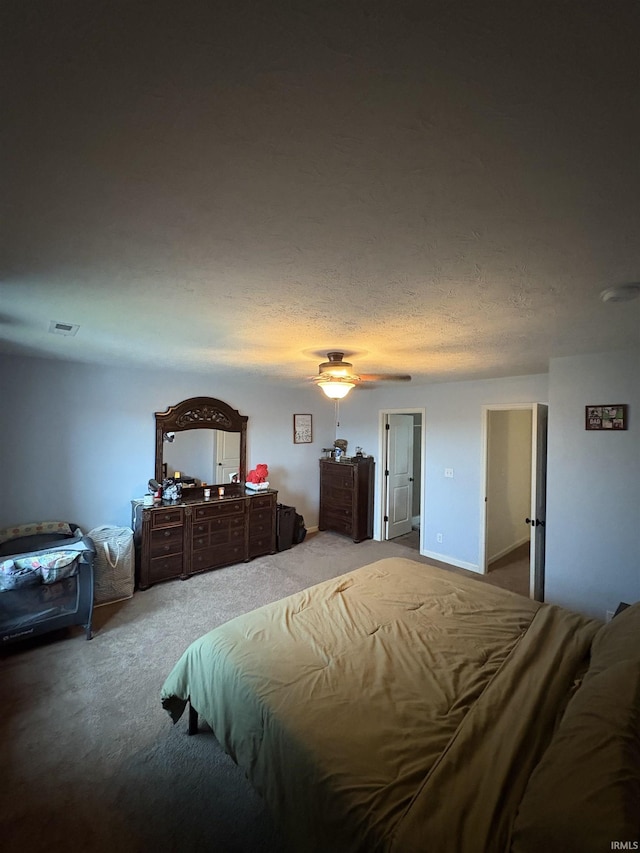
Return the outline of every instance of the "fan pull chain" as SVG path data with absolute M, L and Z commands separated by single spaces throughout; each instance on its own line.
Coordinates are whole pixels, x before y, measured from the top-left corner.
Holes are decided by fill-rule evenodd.
M 337 432 L 340 425 L 339 418 L 339 400 L 335 398 L 335 436 L 334 436 L 336 440 L 338 436 Z

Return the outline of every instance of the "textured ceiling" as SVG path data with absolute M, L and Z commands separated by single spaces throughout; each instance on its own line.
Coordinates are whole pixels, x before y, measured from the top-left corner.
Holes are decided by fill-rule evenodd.
M 603 305 L 598 293 L 610 285 L 640 280 L 639 52 L 640 6 L 635 0 L 555 2 L 306 2 L 120 2 L 27 0 L 2 7 L 3 239 L 0 318 L 0 351 L 109 364 L 157 365 L 304 382 L 330 349 L 344 350 L 361 372 L 409 372 L 417 382 L 545 372 L 550 357 L 622 348 L 640 344 L 640 302 Z M 81 326 L 75 338 L 48 334 L 51 320 Z

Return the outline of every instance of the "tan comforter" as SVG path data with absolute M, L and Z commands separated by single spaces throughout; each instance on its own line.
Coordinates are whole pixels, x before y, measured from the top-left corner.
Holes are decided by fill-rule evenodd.
M 265 798 L 295 851 L 393 851 L 399 853 L 504 851 L 508 849 L 511 824 L 527 780 L 546 743 L 599 623 L 427 565 L 392 557 L 311 588 L 229 622 L 191 644 L 165 682 L 161 700 L 175 722 L 188 701 L 211 726 L 218 739 Z

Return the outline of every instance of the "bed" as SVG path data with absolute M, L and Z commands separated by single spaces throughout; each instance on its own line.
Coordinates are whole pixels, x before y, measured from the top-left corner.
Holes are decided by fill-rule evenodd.
M 216 737 L 268 803 L 292 851 L 387 851 L 397 853 L 562 850 L 609 850 L 611 840 L 639 841 L 640 759 L 640 604 L 631 607 L 607 624 L 407 559 L 390 557 L 231 620 L 189 645 L 162 687 L 161 702 L 175 723 L 189 706 L 210 725 Z

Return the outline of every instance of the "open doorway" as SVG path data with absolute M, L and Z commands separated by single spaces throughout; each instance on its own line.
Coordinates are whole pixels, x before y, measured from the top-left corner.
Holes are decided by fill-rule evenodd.
M 423 492 L 424 409 L 395 409 L 380 412 L 380 458 L 382 463 L 379 468 L 378 483 L 381 503 L 379 508 L 380 526 L 380 539 L 393 541 L 421 552 Z
M 514 404 L 502 406 L 487 406 L 484 410 L 484 449 L 485 453 L 480 565 L 484 573 L 499 572 L 507 577 L 510 589 L 543 601 L 545 504 L 546 490 L 546 438 L 547 406 L 542 404 Z

